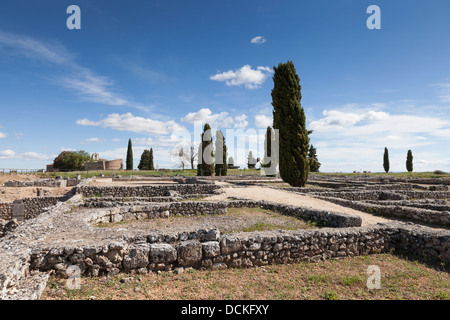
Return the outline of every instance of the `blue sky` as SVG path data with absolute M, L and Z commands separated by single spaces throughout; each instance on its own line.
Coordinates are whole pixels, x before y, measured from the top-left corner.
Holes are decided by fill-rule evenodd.
M 450 1 L 434 0 L 432 6 L 423 1 L 346 0 L 334 1 L 126 1 L 16 1 L 0 2 L 0 168 L 42 168 L 63 150 L 85 150 L 108 159 L 125 158 L 128 138 L 133 139 L 135 167 L 143 150 L 152 147 L 158 167 L 175 167 L 169 153 L 177 141 L 174 130 L 186 130 L 192 133 L 194 120 L 209 122 L 216 129 L 241 129 L 261 138 L 259 129 L 271 123 L 272 67 L 292 59 L 301 80 L 302 92 L 301 104 L 306 113 L 308 128 L 314 130 L 310 140 L 317 148 L 322 171 L 329 172 L 362 170 L 381 171 L 384 146 L 389 148 L 392 171 L 404 171 L 407 149 L 413 150 L 415 171 L 450 170 L 450 19 Z M 66 8 L 73 3 L 81 8 L 81 30 L 68 30 Z M 381 30 L 368 30 L 366 8 L 373 3 L 381 8 Z M 245 160 L 248 149 L 230 146 L 231 155 Z

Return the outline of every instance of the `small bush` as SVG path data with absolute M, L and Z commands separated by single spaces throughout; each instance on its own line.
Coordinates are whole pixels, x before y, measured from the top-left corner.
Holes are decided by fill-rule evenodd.
M 321 297 L 326 300 L 336 300 L 338 299 L 337 294 L 337 293 L 331 290 L 329 291 L 325 291 L 325 292 L 321 294 Z

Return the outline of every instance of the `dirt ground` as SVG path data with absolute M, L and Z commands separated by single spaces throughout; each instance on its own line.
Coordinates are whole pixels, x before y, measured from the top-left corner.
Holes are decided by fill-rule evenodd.
M 3 187 L 3 184 L 8 181 L 34 181 L 39 179 L 42 177 L 35 175 L 0 175 L 0 202 L 13 202 L 14 200 L 26 198 L 37 197 L 37 187 Z M 44 196 L 62 196 L 69 192 L 73 187 L 59 188 L 53 188 L 41 187 Z
M 222 183 L 224 193 L 207 198 L 207 200 L 224 200 L 230 197 L 254 200 L 264 200 L 291 205 L 296 205 L 315 209 L 359 215 L 362 219 L 362 226 L 364 226 L 379 223 L 386 223 L 392 221 L 388 219 L 376 216 L 349 208 L 345 207 L 322 200 L 285 191 L 257 186 L 253 187 L 237 188 L 227 187 L 226 183 Z

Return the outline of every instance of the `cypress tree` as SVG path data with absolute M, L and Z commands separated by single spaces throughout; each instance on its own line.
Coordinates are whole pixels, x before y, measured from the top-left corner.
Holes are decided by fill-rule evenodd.
M 248 163 L 247 164 L 249 169 L 254 169 L 256 165 L 256 163 L 259 161 L 255 158 L 254 157 L 252 151 L 249 151 L 248 159 Z
M 138 169 L 141 170 L 149 170 L 149 154 L 150 154 L 149 150 L 144 150 L 142 154 L 141 155 L 140 162 L 138 166 Z
M 310 172 L 319 172 L 319 167 L 320 169 L 321 164 L 318 160 L 317 155 L 317 150 L 311 143 L 311 145 L 308 152 L 309 168 Z
M 390 168 L 389 157 L 388 149 L 385 146 L 383 161 L 383 166 L 386 173 L 388 173 Z
M 301 92 L 300 79 L 296 72 L 294 65 L 291 60 L 284 64 L 280 63 L 278 67 L 274 67 L 274 77 L 273 75 L 274 86 L 271 94 L 272 96 L 273 115 L 274 119 L 273 125 L 274 129 L 279 129 L 279 168 L 281 178 L 292 186 L 297 187 L 304 187 L 308 178 L 309 166 L 307 155 L 309 144 L 308 132 L 305 123 L 306 121 L 304 111 L 300 104 L 301 96 Z
M 216 148 L 215 155 L 215 175 L 218 176 L 226 176 L 227 174 L 227 148 L 225 142 L 225 138 L 220 130 L 219 129 L 216 133 L 215 150 Z
M 128 144 L 127 154 L 126 159 L 126 170 L 133 170 L 133 157 L 132 144 L 131 139 L 129 139 Z
M 407 154 L 406 167 L 408 172 L 412 172 L 413 170 L 413 158 L 412 151 L 410 150 L 408 150 Z
M 151 148 L 149 152 L 149 169 L 147 170 L 154 170 L 154 162 L 153 153 L 153 149 Z
M 214 154 L 213 149 L 211 129 L 209 125 L 206 122 L 203 132 L 201 136 L 201 157 L 199 154 L 199 163 L 197 175 L 208 176 L 212 176 L 214 172 L 214 165 L 213 160 Z M 211 161 L 213 163 L 207 163 Z
M 266 130 L 265 140 L 264 145 L 265 151 L 263 160 L 261 164 L 261 168 L 263 169 L 263 174 L 267 176 L 272 176 L 270 177 L 276 176 L 276 154 L 272 154 L 272 151 L 276 152 L 276 150 L 272 150 L 272 146 L 275 141 L 274 142 L 275 137 L 274 133 L 271 127 L 269 125 Z

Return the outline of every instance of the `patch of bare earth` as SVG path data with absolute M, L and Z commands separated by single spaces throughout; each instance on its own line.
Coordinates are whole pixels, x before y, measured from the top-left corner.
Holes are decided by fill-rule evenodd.
M 362 226 L 364 226 L 379 223 L 386 223 L 392 221 L 392 220 L 386 218 L 374 216 L 364 212 L 342 206 L 323 200 L 314 198 L 309 196 L 296 194 L 291 192 L 258 186 L 252 186 L 250 187 L 236 188 L 228 187 L 221 188 L 224 193 L 210 197 L 206 199 L 213 201 L 225 200 L 230 197 L 234 198 L 256 200 L 263 200 L 290 205 L 294 205 L 298 206 L 307 207 L 314 209 L 351 214 L 360 216 L 362 219 Z
M 217 228 L 222 233 L 229 233 L 259 231 L 274 230 L 287 230 L 308 229 L 315 228 L 314 224 L 292 217 L 285 216 L 275 212 L 258 208 L 228 208 L 227 214 L 221 215 L 174 216 L 167 218 L 149 219 L 115 223 L 101 224 L 97 226 L 101 227 L 126 229 L 131 230 L 151 230 L 167 232 L 188 232 L 195 231 L 199 229 L 208 229 Z
M 0 202 L 13 202 L 14 200 L 26 198 L 32 198 L 37 196 L 37 187 L 6 187 L 0 186 Z M 11 181 L 36 181 L 42 177 L 35 175 L 0 175 L 0 185 L 2 185 L 6 182 Z M 73 187 L 57 188 L 43 187 L 39 187 L 42 191 L 44 196 L 53 196 L 60 197 L 66 195 Z

